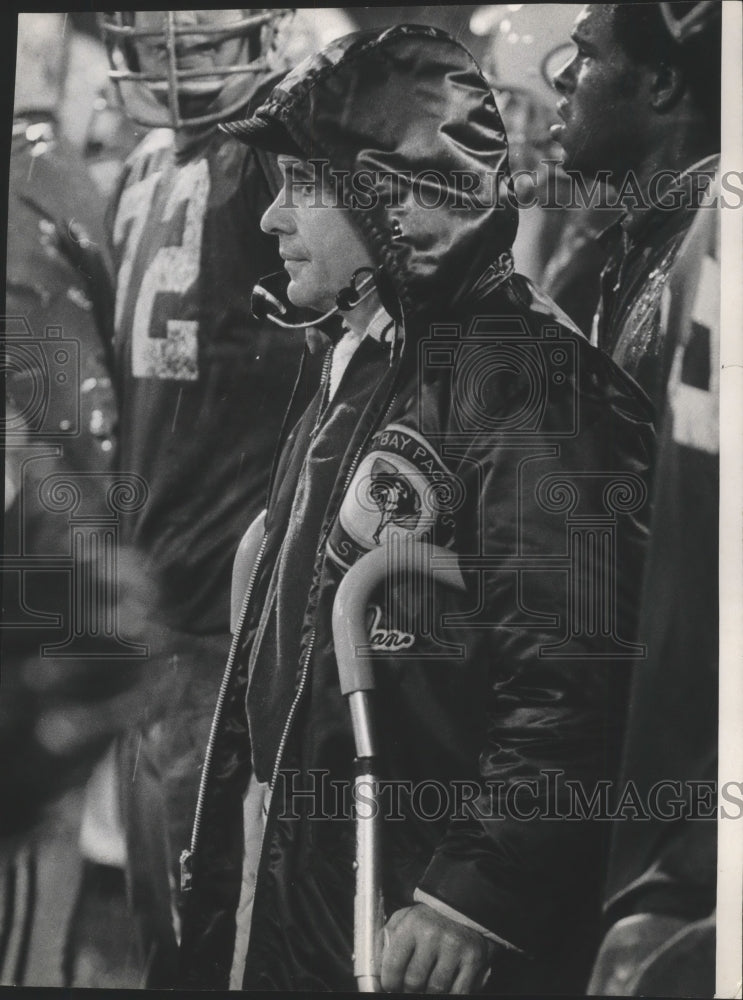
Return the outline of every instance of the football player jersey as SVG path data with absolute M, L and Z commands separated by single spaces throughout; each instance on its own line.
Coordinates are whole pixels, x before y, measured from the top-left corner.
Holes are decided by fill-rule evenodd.
M 173 627 L 202 634 L 229 629 L 229 584 L 232 560 L 241 535 L 263 506 L 274 448 L 299 364 L 303 336 L 256 324 L 249 310 L 252 287 L 260 277 L 281 267 L 276 240 L 260 232 L 259 221 L 272 196 L 255 153 L 214 130 L 195 148 L 177 154 L 170 129 L 151 131 L 127 161 L 114 204 L 112 238 L 116 271 L 115 346 L 121 409 L 119 469 L 143 476 L 149 496 L 142 510 L 128 517 L 122 541 L 142 552 L 162 589 L 166 621 Z
M 611 922 L 631 913 L 652 912 L 702 920 L 715 908 L 717 839 L 714 790 L 717 773 L 718 705 L 718 571 L 720 310 L 719 210 L 713 206 L 720 193 L 719 178 L 712 184 L 708 200 L 699 208 L 673 268 L 662 299 L 661 322 L 669 363 L 667 405 L 659 439 L 654 506 L 644 590 L 641 636 L 648 646 L 648 659 L 636 668 L 626 742 L 623 780 L 632 780 L 644 796 L 656 789 L 656 809 L 649 821 L 618 823 L 613 836 L 606 911 Z M 667 787 L 677 781 L 685 813 L 674 818 Z M 705 995 L 706 988 L 688 995 Z M 689 982 L 678 987 L 685 993 Z

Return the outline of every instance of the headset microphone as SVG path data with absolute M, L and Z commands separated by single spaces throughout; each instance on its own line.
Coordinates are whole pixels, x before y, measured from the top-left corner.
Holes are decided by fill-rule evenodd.
M 254 317 L 259 320 L 267 319 L 285 329 L 299 329 L 318 325 L 340 311 L 349 311 L 370 295 L 375 289 L 375 276 L 373 270 L 363 267 L 354 272 L 348 285 L 337 293 L 334 307 L 322 315 L 300 322 L 290 322 L 280 317 L 288 315 L 288 308 L 277 296 L 284 294 L 290 278 L 284 270 L 270 274 L 254 286 L 251 297 L 251 311 Z

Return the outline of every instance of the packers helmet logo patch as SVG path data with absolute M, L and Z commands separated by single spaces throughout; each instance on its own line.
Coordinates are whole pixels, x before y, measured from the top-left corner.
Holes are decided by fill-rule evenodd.
M 370 451 L 364 456 L 343 498 L 339 513 L 328 540 L 328 553 L 334 561 L 347 569 L 362 555 L 373 547 L 388 542 L 396 533 L 434 541 L 445 546 L 452 538 L 454 525 L 453 513 L 461 505 L 463 490 L 460 482 L 447 468 L 425 439 L 417 432 L 402 425 L 390 424 L 373 437 Z
M 375 459 L 371 472 L 371 481 L 368 494 L 380 510 L 381 520 L 373 536 L 374 544 L 380 544 L 382 532 L 388 524 L 393 524 L 413 531 L 420 519 L 421 511 L 420 499 L 410 480 L 396 470 L 394 465 L 384 459 Z

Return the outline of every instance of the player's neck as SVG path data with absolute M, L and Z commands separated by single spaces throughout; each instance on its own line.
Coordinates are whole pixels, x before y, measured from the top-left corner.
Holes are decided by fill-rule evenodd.
M 206 124 L 202 126 L 176 130 L 174 140 L 174 148 L 177 159 L 182 160 L 190 159 L 204 148 L 208 143 L 216 128 L 215 124 Z

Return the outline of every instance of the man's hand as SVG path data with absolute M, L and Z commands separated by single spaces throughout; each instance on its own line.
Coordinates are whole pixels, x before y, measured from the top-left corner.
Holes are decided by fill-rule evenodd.
M 381 985 L 385 992 L 418 992 L 463 994 L 472 992 L 480 987 L 492 959 L 495 946 L 475 930 L 453 921 L 425 904 L 421 903 L 396 911 L 385 926 L 385 943 L 382 954 Z

